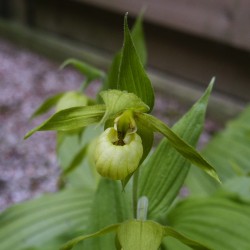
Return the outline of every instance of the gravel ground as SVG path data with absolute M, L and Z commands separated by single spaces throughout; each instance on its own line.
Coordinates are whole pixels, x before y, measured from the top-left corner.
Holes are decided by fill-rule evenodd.
M 59 65 L 43 57 L 21 48 L 17 47 L 10 43 L 0 39 L 0 84 L 1 88 L 0 95 L 0 199 L 0 212 L 12 204 L 36 197 L 45 192 L 52 192 L 56 190 L 56 181 L 59 171 L 55 154 L 55 136 L 54 132 L 38 133 L 34 135 L 26 141 L 22 139 L 25 133 L 43 120 L 44 116 L 33 121 L 29 121 L 29 117 L 45 98 L 59 92 L 78 88 L 83 78 L 78 72 L 68 68 L 62 71 L 58 71 Z M 158 93 L 155 107 L 156 113 L 160 115 L 169 124 L 173 124 L 187 108 L 180 104 L 175 100 L 166 99 L 162 94 Z M 210 120 L 206 122 L 206 130 L 202 137 L 203 143 L 208 140 L 210 135 L 218 128 L 214 122 Z
M 73 89 L 77 89 L 83 78 L 80 74 L 70 69 L 66 69 L 62 71 L 58 70 L 59 65 L 31 52 L 14 46 L 5 41 L 0 40 L 0 84 L 1 88 L 0 95 L 0 177 L 0 210 L 4 209 L 10 205 L 39 195 L 44 192 L 56 191 L 56 178 L 59 172 L 55 155 L 55 135 L 53 132 L 43 133 L 37 133 L 28 140 L 24 141 L 22 138 L 27 131 L 43 120 L 39 118 L 34 121 L 29 121 L 30 116 L 34 110 L 45 98 L 58 92 Z

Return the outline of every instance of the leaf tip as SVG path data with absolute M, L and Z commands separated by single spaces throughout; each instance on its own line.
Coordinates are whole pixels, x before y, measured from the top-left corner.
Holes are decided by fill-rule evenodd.
M 212 177 L 220 184 L 222 184 L 222 183 L 216 171 L 217 170 L 212 169 L 212 170 L 207 173 Z

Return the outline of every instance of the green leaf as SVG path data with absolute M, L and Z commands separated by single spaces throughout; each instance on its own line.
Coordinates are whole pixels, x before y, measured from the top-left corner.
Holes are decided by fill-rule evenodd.
M 61 97 L 57 103 L 56 108 L 57 112 L 58 111 L 69 108 L 74 107 L 84 106 L 88 105 L 88 101 L 89 101 L 88 97 L 83 94 L 82 92 L 76 91 L 70 91 L 68 92 L 67 92 Z
M 184 234 L 191 238 L 203 243 L 212 249 L 217 250 L 249 249 L 250 243 L 249 233 L 250 229 L 250 209 L 249 205 L 240 204 L 227 199 L 217 198 L 205 198 L 201 199 L 189 199 L 181 203 L 175 208 L 171 212 L 168 217 L 168 223 L 179 232 Z M 167 249 L 171 249 L 175 250 L 177 246 L 173 245 Z M 168 242 L 166 239 L 165 243 L 168 247 Z
M 190 247 L 193 249 L 198 250 L 211 250 L 211 248 L 209 248 L 198 242 L 191 239 L 187 237 L 182 234 L 181 234 L 172 228 L 167 226 L 165 227 L 164 228 L 164 232 L 165 236 L 170 236 L 177 239 L 177 240 Z
M 86 82 L 85 80 L 86 85 L 85 87 L 92 81 L 98 79 L 104 79 L 105 77 L 105 73 L 102 71 L 86 63 L 76 59 L 68 59 L 62 64 L 60 68 L 64 68 L 66 66 L 71 65 L 75 67 L 78 70 L 86 77 Z
M 57 155 L 59 164 L 63 172 L 66 171 L 68 176 L 63 176 L 67 178 L 61 178 L 62 184 L 66 184 L 71 187 L 78 188 L 91 188 L 92 190 L 96 190 L 98 183 L 99 179 L 99 175 L 93 165 L 91 150 L 93 140 L 103 131 L 103 128 L 95 125 L 86 128 L 80 138 L 78 134 L 70 134 L 62 132 L 56 135 L 62 137 L 63 135 L 64 139 L 60 144 L 57 145 Z M 87 154 L 83 154 L 88 144 L 91 149 L 87 149 Z M 66 183 L 63 182 L 66 181 Z
M 159 249 L 163 236 L 163 227 L 159 224 L 152 221 L 129 220 L 121 224 L 118 229 L 118 239 L 121 245 L 123 250 L 155 250 Z
M 31 117 L 32 120 L 35 117 L 45 113 L 57 104 L 57 103 L 60 99 L 65 93 L 60 93 L 58 94 L 57 94 L 46 99 L 34 112 Z
M 147 61 L 147 52 L 144 35 L 143 28 L 143 24 L 142 26 L 143 20 L 143 11 L 137 18 L 135 23 L 133 26 L 131 34 L 134 45 L 136 49 L 137 53 L 140 58 L 142 65 L 146 66 L 145 65 Z
M 147 64 L 146 63 L 147 57 L 147 53 L 145 43 L 143 30 L 142 25 L 142 19 L 143 14 L 139 15 L 133 27 L 131 34 L 132 38 L 134 42 L 134 45 L 140 58 L 143 65 Z M 113 59 L 106 78 L 104 84 L 103 90 L 112 89 L 117 89 L 119 71 L 121 62 L 121 56 L 122 52 L 120 49 L 120 51 L 116 53 Z
M 104 114 L 105 110 L 106 109 L 104 105 L 96 105 L 92 106 L 75 107 L 67 109 L 58 112 L 53 115 L 47 120 L 40 125 L 30 131 L 26 134 L 24 138 L 26 139 L 27 138 L 33 134 L 38 131 L 52 130 L 63 131 L 71 130 L 83 127 L 99 122 Z
M 211 249 L 202 244 L 187 237 L 170 227 L 166 226 L 165 227 L 153 221 L 128 220 L 122 223 L 118 228 L 117 233 L 119 242 L 123 250 L 157 250 L 161 244 L 163 237 L 169 236 L 175 238 L 185 244 L 197 250 L 207 250 Z
M 202 154 L 215 166 L 217 171 L 223 182 L 224 182 L 239 175 L 247 175 L 250 171 L 250 167 L 249 163 L 250 159 L 250 106 L 248 106 L 237 118 L 229 122 L 224 130 L 215 135 L 209 143 L 205 147 L 202 151 Z M 192 169 L 187 179 L 187 185 L 190 191 L 190 195 L 208 195 L 215 192 L 219 186 L 212 180 L 206 176 L 200 171 L 197 169 Z
M 163 139 L 151 156 L 141 167 L 140 179 L 138 192 L 140 196 L 147 196 L 149 200 L 149 218 L 153 219 L 165 216 L 170 205 L 176 197 L 182 185 L 189 170 L 190 162 L 179 154 L 172 146 L 169 140 Z M 210 88 L 209 88 L 200 99 L 196 103 L 178 122 L 173 128 L 173 131 L 179 136 L 192 145 L 195 146 L 202 131 L 203 127 L 206 109 L 210 92 Z
M 61 174 L 63 178 L 68 174 L 75 170 L 79 164 L 86 156 L 87 150 L 87 145 L 83 147 L 82 146 L 82 150 L 81 148 L 80 150 L 76 155 L 73 160 L 67 168 L 63 170 L 63 173 Z
M 103 90 L 113 89 L 117 89 L 118 78 L 120 65 L 121 61 L 121 51 L 117 52 L 119 53 L 116 53 L 112 61 L 110 68 L 109 68 L 107 76 L 104 82 Z
M 46 195 L 38 199 L 14 206 L 8 209 L 0 215 L 0 250 L 12 249 L 18 250 L 25 249 L 37 246 L 38 247 L 48 244 L 58 238 L 57 248 L 62 242 L 62 240 L 68 239 L 69 235 L 78 230 L 85 230 L 93 198 L 93 193 L 89 190 L 78 190 L 72 189 L 67 191 L 61 192 L 54 194 Z
M 152 86 L 150 81 L 144 69 L 139 57 L 137 53 L 128 27 L 127 20 L 127 16 L 125 16 L 124 23 L 124 43 L 122 51 L 120 69 L 118 79 L 118 86 L 117 84 L 118 89 L 127 91 L 135 94 L 145 103 L 152 109 L 154 105 L 154 94 Z
M 129 202 L 128 196 L 130 192 L 126 189 L 126 193 L 122 191 L 121 187 L 118 182 L 111 180 L 102 178 L 99 184 L 99 186 L 94 198 L 94 201 L 91 210 L 91 212 L 88 223 L 88 231 L 89 233 L 97 231 L 107 226 L 107 225 L 116 224 L 128 219 L 132 216 L 130 209 L 131 204 Z M 110 234 L 103 237 L 92 240 L 86 241 L 83 246 L 87 249 L 97 250 L 104 249 L 115 250 L 115 234 Z
M 60 250 L 71 250 L 74 246 L 80 242 L 89 238 L 93 238 L 101 236 L 114 231 L 118 228 L 119 224 L 114 225 L 108 226 L 102 229 L 95 233 L 87 235 L 79 236 L 71 240 L 61 247 Z
M 241 176 L 239 177 L 235 177 L 226 181 L 217 192 L 216 195 L 221 195 L 227 197 L 228 197 L 237 201 L 246 203 L 250 204 L 250 177 L 248 176 Z
M 102 119 L 102 123 L 106 122 L 109 119 L 114 118 L 114 115 L 118 114 L 128 109 L 140 112 L 146 112 L 149 110 L 148 106 L 144 103 L 143 103 L 141 99 L 134 94 L 132 93 L 128 93 L 124 91 L 116 90 L 109 90 L 105 91 L 102 91 L 100 94 L 106 106 L 106 110 L 105 114 Z
M 139 120 L 140 118 L 143 123 L 148 123 L 151 128 L 155 131 L 159 132 L 165 136 L 169 141 L 174 148 L 185 158 L 189 160 L 190 162 L 199 167 L 209 175 L 219 182 L 220 182 L 219 178 L 214 168 L 196 151 L 192 146 L 187 143 L 171 130 L 168 126 L 158 119 L 153 116 L 146 114 L 140 113 L 142 114 L 138 114 Z

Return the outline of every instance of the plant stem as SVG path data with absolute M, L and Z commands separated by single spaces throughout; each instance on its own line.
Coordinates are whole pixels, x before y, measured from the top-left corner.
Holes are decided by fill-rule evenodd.
M 137 211 L 137 207 L 138 193 L 137 194 L 138 190 L 139 174 L 139 167 L 135 172 L 133 178 L 133 192 L 132 196 L 133 194 L 132 200 L 133 198 L 133 208 L 134 218 L 136 218 Z

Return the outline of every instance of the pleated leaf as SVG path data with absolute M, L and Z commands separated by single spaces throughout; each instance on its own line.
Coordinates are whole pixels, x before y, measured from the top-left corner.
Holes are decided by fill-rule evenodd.
M 145 66 L 147 61 L 147 52 L 144 35 L 143 26 L 143 13 L 141 13 L 137 18 L 135 23 L 133 26 L 131 34 L 132 39 L 138 55 L 143 66 Z
M 217 198 L 204 198 L 202 199 L 189 199 L 181 203 L 175 208 L 171 212 L 168 217 L 168 223 L 177 230 L 191 238 L 203 243 L 214 250 L 222 250 L 249 249 L 250 243 L 249 233 L 250 231 L 250 206 L 227 199 Z M 169 250 L 181 249 L 183 248 L 177 247 L 175 243 L 171 242 L 171 245 L 168 244 L 168 240 L 166 238 L 165 243 Z
M 191 145 L 195 146 L 202 131 L 203 127 L 205 114 L 211 86 L 200 99 L 181 119 L 173 128 L 171 134 L 174 134 L 173 142 L 167 139 L 163 139 L 151 156 L 142 166 L 141 170 L 139 188 L 139 196 L 147 196 L 149 200 L 149 218 L 152 219 L 161 217 L 165 215 L 168 208 L 175 198 L 184 181 L 190 166 L 190 162 L 179 154 L 173 147 L 174 141 L 178 134 L 178 140 L 184 140 Z M 144 124 L 148 124 L 148 119 L 144 119 Z M 186 150 L 186 142 L 183 146 L 182 150 Z
M 223 182 L 224 182 L 240 175 L 248 175 L 250 172 L 250 126 L 250 106 L 248 106 L 236 119 L 229 122 L 224 130 L 215 135 L 209 143 L 205 147 L 202 151 L 202 154 L 215 166 L 217 171 Z M 187 179 L 187 185 L 190 191 L 190 195 L 208 195 L 215 192 L 219 187 L 216 183 L 201 172 L 197 169 L 192 169 Z
M 99 122 L 104 114 L 106 109 L 104 105 L 95 105 L 93 106 L 75 107 L 59 111 L 53 115 L 47 120 L 40 125 L 30 131 L 26 134 L 24 138 L 26 139 L 27 138 L 33 134 L 38 131 L 44 131 L 49 130 L 64 131 L 71 130 L 84 127 Z
M 144 36 L 143 27 L 142 28 L 143 15 L 139 15 L 132 29 L 131 36 L 138 55 L 140 58 L 142 64 L 145 65 L 147 60 L 147 54 Z M 121 58 L 122 50 L 120 50 L 120 51 L 116 53 L 113 59 L 106 78 L 105 81 L 104 85 L 103 90 L 112 89 L 117 89 L 119 71 L 121 62 Z
M 119 223 L 130 218 L 131 216 L 131 205 L 127 195 L 129 195 L 129 189 L 124 192 L 122 191 L 120 183 L 112 180 L 102 178 L 99 184 L 99 186 L 95 195 L 93 204 L 91 210 L 91 212 L 88 223 L 88 233 L 96 232 L 107 226 Z M 104 236 L 89 240 L 83 243 L 84 249 L 99 250 L 101 249 L 114 250 L 116 249 L 115 244 L 115 234 L 111 233 Z
M 121 56 L 121 61 L 119 74 L 118 79 L 118 86 L 117 84 L 118 89 L 127 91 L 135 94 L 145 103 L 152 109 L 154 105 L 154 92 L 150 81 L 144 69 L 136 50 L 129 30 L 127 22 L 127 16 L 125 16 L 124 23 L 124 43 Z
M 92 141 L 100 134 L 103 128 L 95 125 L 94 126 L 90 126 L 85 129 L 81 136 L 77 134 L 67 133 L 61 132 L 56 135 L 63 138 L 63 140 L 60 139 L 60 143 L 57 144 L 57 156 L 59 164 L 62 170 L 62 175 L 60 180 L 62 185 L 66 184 L 71 187 L 80 188 L 90 188 L 96 190 L 99 179 L 99 175 L 91 162 L 92 160 L 93 162 L 91 152 L 93 151 L 86 148 L 92 145 Z
M 58 238 L 57 247 L 69 238 L 76 230 L 85 230 L 93 198 L 93 193 L 89 190 L 75 190 L 74 189 L 54 194 L 46 195 L 38 199 L 14 206 L 8 209 L 0 215 L 0 250 L 4 250 L 11 249 L 15 250 L 30 249 L 37 247 L 41 247 L 48 244 Z
M 142 121 L 146 122 L 147 121 L 148 122 L 150 127 L 155 131 L 159 132 L 165 136 L 168 139 L 171 144 L 183 157 L 187 159 L 196 166 L 200 168 L 220 183 L 219 177 L 218 176 L 215 170 L 210 163 L 207 162 L 192 146 L 187 143 L 171 130 L 168 126 L 158 119 L 153 116 L 146 114 L 141 114 L 139 115 L 138 115 Z
M 240 177 L 235 177 L 228 180 L 223 183 L 223 186 L 220 188 L 216 194 L 217 195 L 221 196 L 228 197 L 237 201 L 250 204 L 250 177 L 248 176 L 238 176 Z
M 115 89 L 117 89 L 118 79 L 119 71 L 121 60 L 121 51 L 118 51 L 113 58 L 110 68 L 109 68 L 107 76 L 104 82 L 104 85 L 102 90 Z

